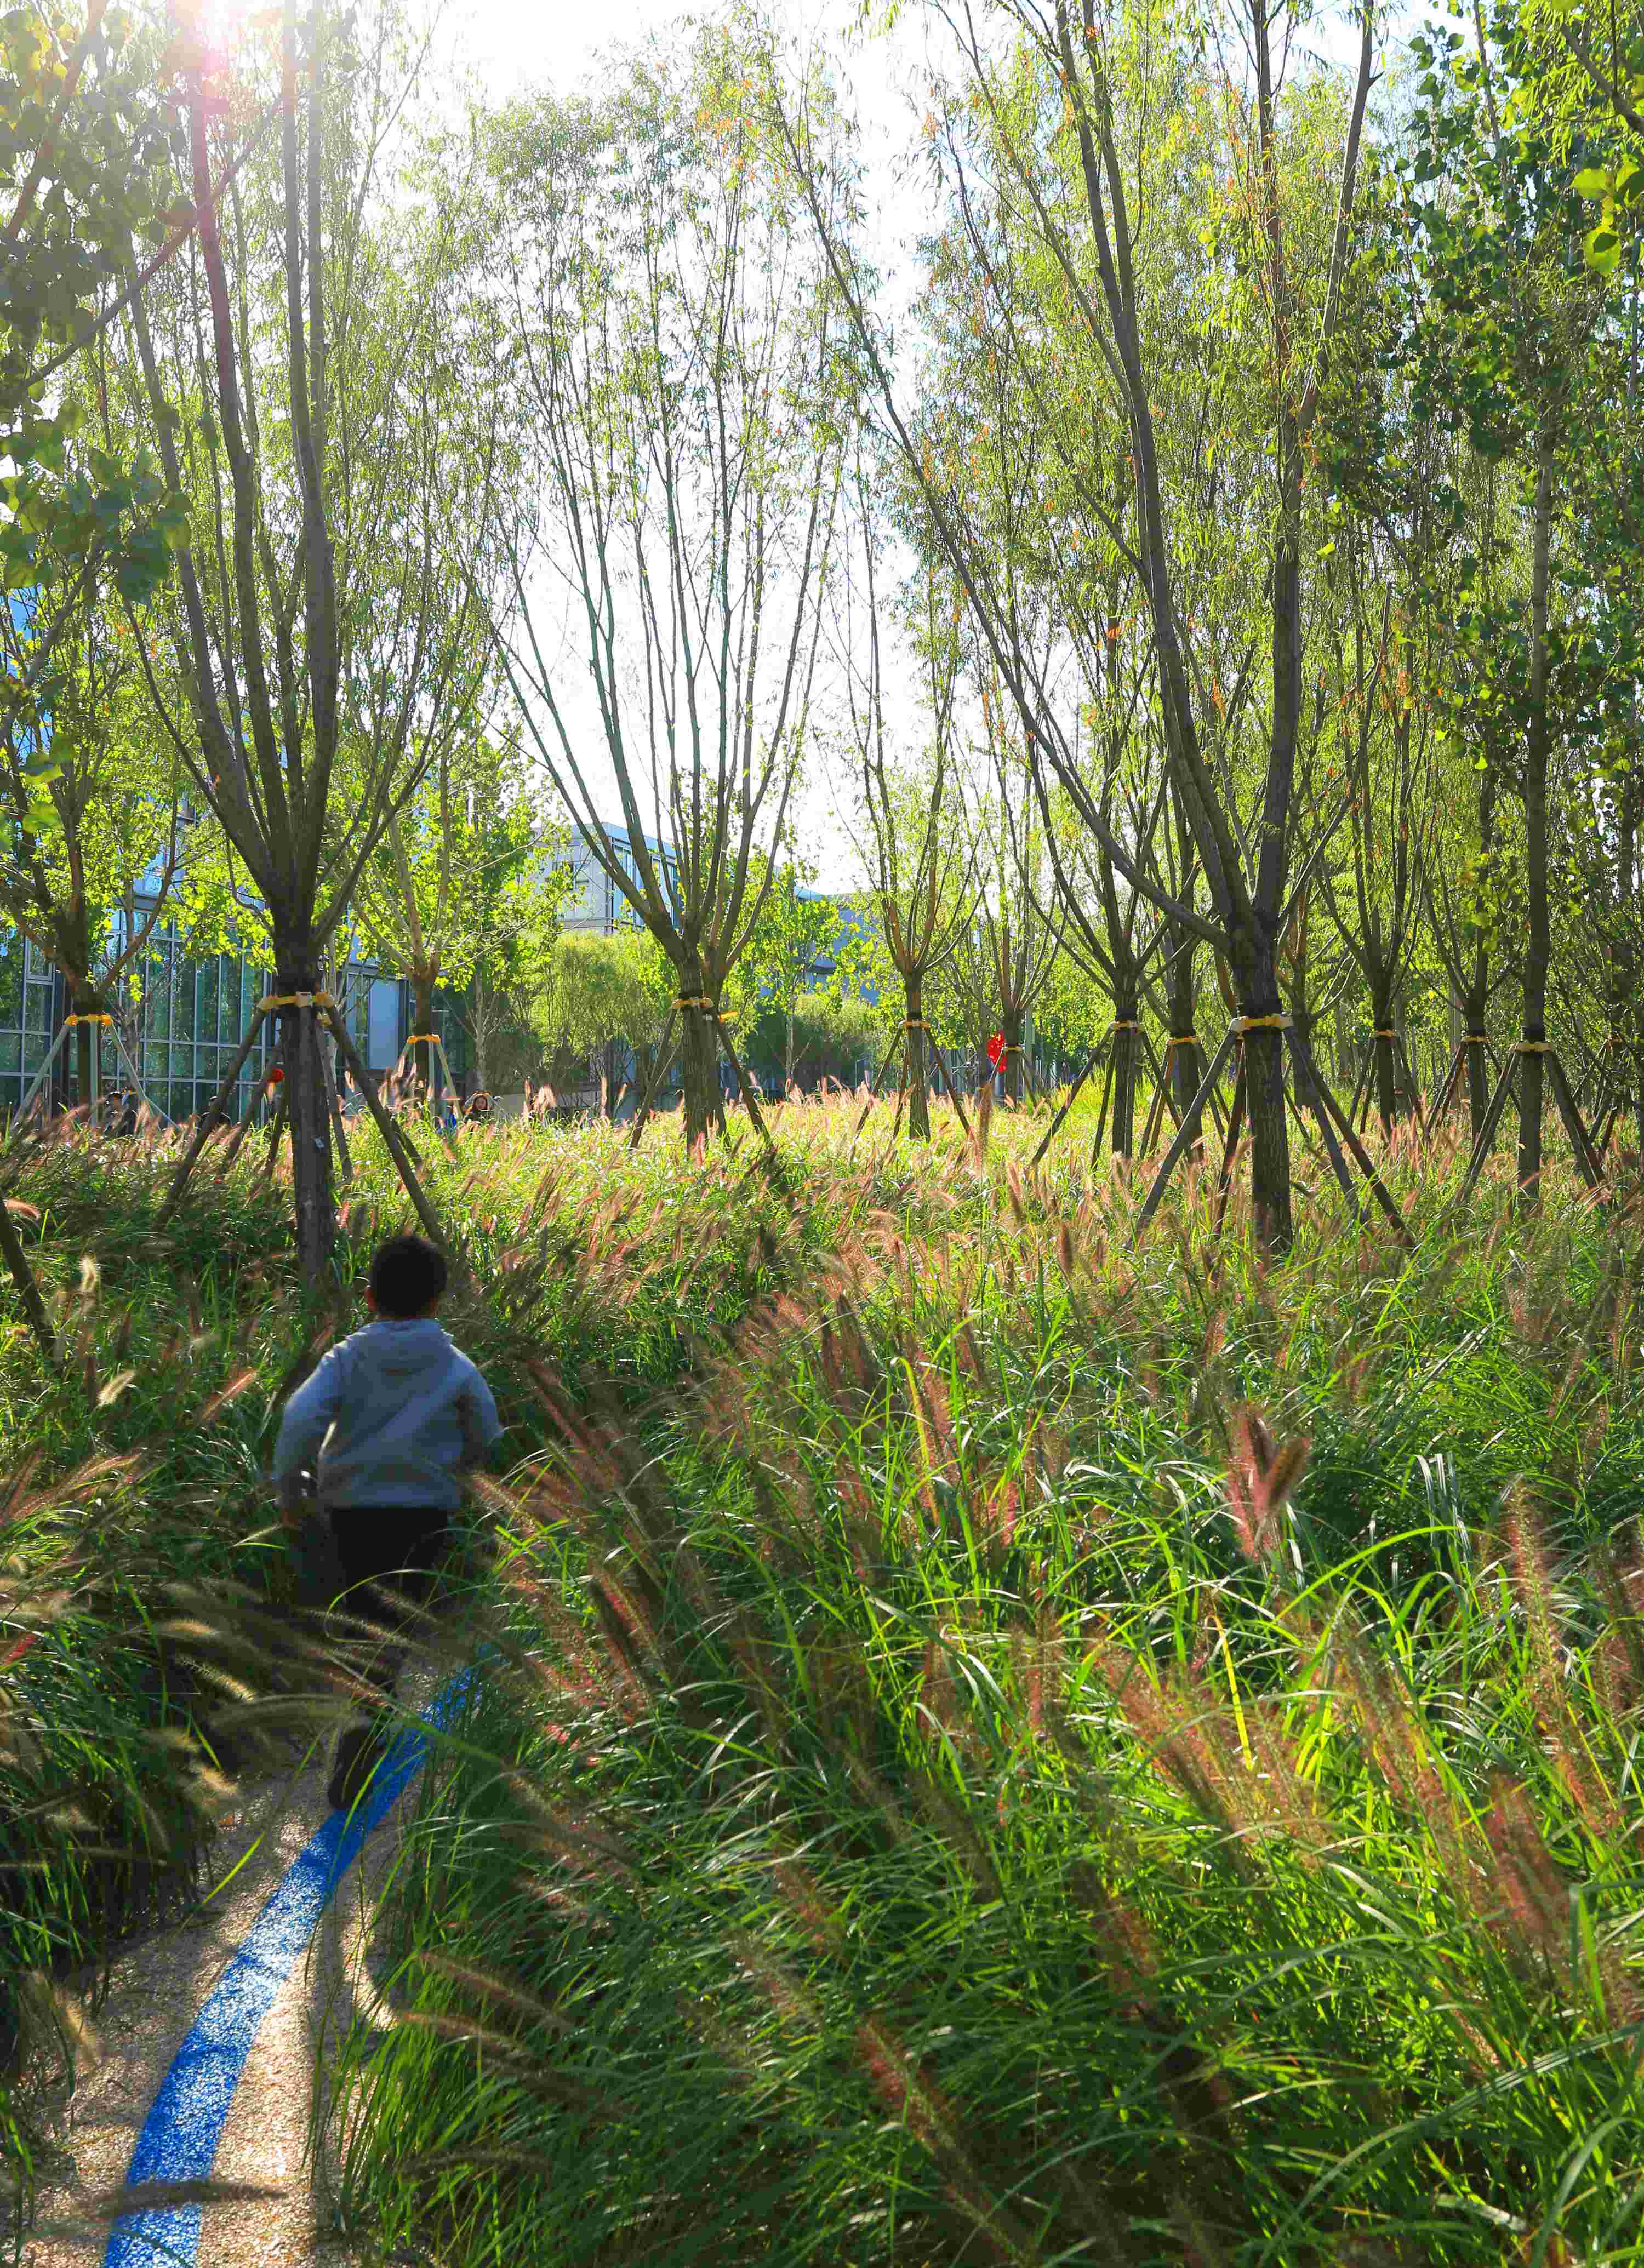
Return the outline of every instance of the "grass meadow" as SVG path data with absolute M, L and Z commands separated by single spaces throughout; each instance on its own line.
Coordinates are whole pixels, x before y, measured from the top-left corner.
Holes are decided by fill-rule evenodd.
M 1238 1197 L 1214 1241 L 1207 1180 L 1187 1176 L 1135 1248 L 1142 1177 L 1090 1158 L 1076 1122 L 1030 1173 L 1043 1120 L 999 1113 L 969 1142 L 943 1112 L 923 1150 L 844 1101 L 778 1113 L 774 1169 L 748 1134 L 693 1163 L 666 1120 L 630 1154 L 623 1129 L 473 1132 L 431 1157 L 430 1190 L 465 1266 L 446 1320 L 492 1377 L 510 1433 L 482 1499 L 470 1590 L 497 1662 L 467 1723 L 425 1777 L 380 1919 L 398 2021 L 350 2036 L 326 2094 L 327 2148 L 361 2258 L 504 2268 L 535 2264 L 1198 2264 L 1591 2263 L 1644 2259 L 1644 1806 L 1635 1776 L 1644 1713 L 1644 1191 L 1626 1170 L 1597 1207 L 1555 1166 L 1533 1225 L 1514 1219 L 1506 1152 L 1463 1215 L 1455 1146 L 1396 1139 L 1383 1163 L 1414 1235 L 1344 1219 L 1305 1152 L 1301 1241 L 1282 1265 L 1258 1264 Z M 305 1301 L 290 1264 L 286 1191 L 247 1153 L 155 1237 L 168 1147 L 64 1137 L 18 1160 L 12 1183 L 66 1353 L 54 1377 L 1 1291 L 0 2024 L 11 2073 L 0 2145 L 24 2225 L 39 2118 L 68 2081 L 82 1995 L 121 1929 L 206 1894 L 214 1824 L 235 1786 L 347 1689 L 341 1655 L 299 1620 L 262 1474 L 281 1395 L 328 1336 L 358 1320 L 355 1277 L 405 1205 L 371 1137 L 349 1192 L 335 1292 Z

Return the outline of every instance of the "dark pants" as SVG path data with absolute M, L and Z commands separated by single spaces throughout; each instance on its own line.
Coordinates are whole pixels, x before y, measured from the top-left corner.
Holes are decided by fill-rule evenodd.
M 336 1562 L 347 1610 L 402 1633 L 415 1619 L 405 1605 L 425 1606 L 451 1539 L 449 1513 L 435 1507 L 330 1506 L 328 1515 Z M 406 1651 L 401 1646 L 377 1654 L 365 1673 L 385 1693 L 390 1691 Z M 365 1585 L 379 1587 L 374 1591 L 358 1591 Z

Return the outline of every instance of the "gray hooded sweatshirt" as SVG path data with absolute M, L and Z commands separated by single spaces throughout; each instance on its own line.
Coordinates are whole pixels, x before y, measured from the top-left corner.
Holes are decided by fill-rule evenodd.
M 286 1403 L 273 1460 L 273 1481 L 283 1505 L 297 1502 L 304 1469 L 317 1470 L 319 1500 L 325 1507 L 400 1506 L 455 1510 L 461 1502 L 461 1475 L 477 1464 L 503 1432 L 492 1395 L 475 1364 L 455 1347 L 435 1318 L 377 1319 L 328 1351 L 310 1378 Z

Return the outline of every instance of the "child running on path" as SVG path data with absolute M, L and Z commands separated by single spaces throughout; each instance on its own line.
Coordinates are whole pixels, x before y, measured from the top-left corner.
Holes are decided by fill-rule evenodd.
M 461 1496 L 463 1476 L 479 1464 L 503 1432 L 492 1396 L 477 1366 L 454 1346 L 436 1318 L 448 1275 L 439 1248 L 423 1238 L 405 1234 L 386 1241 L 372 1258 L 367 1298 L 373 1322 L 328 1351 L 310 1378 L 286 1403 L 274 1454 L 273 1476 L 283 1513 L 294 1528 L 303 1516 L 305 1472 L 314 1472 L 320 1520 L 328 1525 L 343 1592 L 372 1583 L 421 1605 L 426 1600 Z M 352 1808 L 384 1750 L 387 1725 L 386 1703 L 402 1656 L 379 1660 L 372 1675 L 384 1693 L 384 1706 L 341 1734 L 328 1793 L 334 1808 Z M 371 1613 L 371 1603 L 355 1597 L 353 1609 Z

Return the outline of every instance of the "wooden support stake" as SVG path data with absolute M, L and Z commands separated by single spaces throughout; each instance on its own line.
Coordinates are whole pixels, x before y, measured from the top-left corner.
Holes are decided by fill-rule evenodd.
M 1512 1074 L 1512 1064 L 1510 1057 L 1493 1094 L 1471 1155 L 1461 1193 L 1461 1201 L 1465 1203 L 1472 1192 L 1485 1159 L 1493 1146 L 1497 1129 L 1510 1088 Z
M 217 1177 L 221 1179 L 226 1173 L 249 1134 L 254 1122 L 254 1114 L 267 1090 L 267 1071 L 249 1101 L 244 1116 L 237 1122 L 228 1142 L 225 1145 L 216 1167 Z M 283 1093 L 276 1093 L 276 1110 L 283 1102 Z
M 1028 1169 L 1030 1174 L 1039 1166 L 1061 1125 L 1065 1121 L 1098 1059 L 1098 1051 L 1093 1051 L 1072 1087 L 1065 1101 L 1057 1112 L 1036 1151 Z
M 271 1180 L 282 1138 L 285 1130 L 288 1113 L 285 1090 L 282 1086 L 269 1134 L 264 1163 L 259 1171 L 254 1187 L 262 1188 Z
M 1235 1045 L 1238 1033 L 1231 1024 L 1194 1097 L 1154 1179 L 1132 1234 L 1132 1246 L 1139 1242 L 1161 1201 L 1170 1176 L 1194 1138 L 1205 1108 Z
M 1307 1043 L 1297 1035 L 1293 1027 L 1289 1035 L 1293 1051 L 1325 1108 L 1332 1113 L 1346 1144 L 1386 1216 L 1407 1248 L 1414 1242 L 1393 1197 L 1380 1177 L 1372 1160 L 1317 1069 Z
M 337 1147 L 343 1182 L 352 1182 L 353 1169 L 340 1102 L 328 1057 L 315 1035 L 331 1124 Z
M 1422 1107 L 1419 1087 L 1408 1047 L 1402 1040 L 1396 1039 L 1393 1044 L 1396 1050 L 1396 1071 L 1398 1064 L 1402 1062 L 1407 1091 L 1419 1128 L 1424 1138 L 1427 1131 L 1427 1123 Z
M 971 1130 L 962 1102 L 949 1074 L 941 1049 L 932 1042 L 931 1050 L 943 1085 L 957 1113 L 966 1138 L 971 1138 Z
M 243 1069 L 269 1012 L 259 1009 L 254 1015 L 232 1064 L 222 1080 L 212 1102 L 199 1121 L 155 1224 L 156 1231 L 163 1229 L 175 1210 L 196 1160 Z
M 49 1366 L 58 1367 L 59 1354 L 55 1336 L 26 1251 L 4 1197 L 0 1196 L 0 1247 L 30 1324 Z
M 902 1070 L 892 1131 L 887 1151 L 887 1156 L 895 1145 L 899 1135 L 902 1116 L 909 1088 L 910 1067 L 910 1049 L 906 1047 L 904 1039 Z
M 852 1141 L 860 1134 L 892 1061 L 901 1050 L 905 1050 L 905 1033 L 899 1033 L 893 1041 L 870 1088 L 868 1097 L 855 1127 Z
M 1456 1049 L 1433 1105 L 1433 1116 L 1435 1123 L 1448 1110 L 1458 1085 L 1463 1064 L 1466 1043 L 1464 1042 Z
M 1148 1065 L 1154 1082 L 1154 1089 L 1144 1123 L 1139 1148 L 1142 1158 L 1152 1155 L 1161 1124 L 1166 1101 L 1166 1079 L 1158 1061 L 1148 1048 Z
M 724 1019 L 716 1011 L 713 1017 L 720 1042 L 724 1047 L 736 1078 L 741 1098 L 748 1110 L 751 1123 L 763 1142 L 769 1160 L 773 1163 L 778 1162 L 778 1154 L 756 1100 L 756 1093 L 745 1074 L 727 1031 Z
M 1311 1099 L 1309 1106 L 1319 1123 L 1327 1152 L 1355 1224 L 1360 1219 L 1362 1209 L 1359 1195 L 1318 1087 L 1316 1068 L 1309 1069 L 1312 1062 L 1310 1056 L 1297 1058 L 1293 1039 L 1292 1052 L 1293 1073 L 1300 1086 L 1305 1086 Z
M 398 1127 L 369 1080 L 350 1036 L 334 1008 L 327 1008 L 326 1014 L 350 1074 L 360 1087 L 418 1216 L 431 1240 L 444 1250 L 451 1249 L 438 1218 L 417 1178 Z
M 1165 1107 L 1166 1094 L 1163 1082 L 1156 1083 L 1144 1129 L 1139 1152 L 1144 1158 L 1152 1155 L 1160 1130 Z
M 1114 1090 L 1117 1051 L 1110 1031 L 1103 1048 L 1104 1064 L 1103 1085 L 1098 1108 L 1097 1123 L 1093 1141 L 1092 1168 L 1094 1172 L 1099 1156 L 1102 1152 L 1106 1130 L 1109 1101 Z
M 1243 1128 L 1248 1089 L 1245 1052 L 1242 1043 L 1238 1049 L 1238 1067 L 1214 1205 L 1212 1234 L 1219 1238 L 1225 1219 L 1238 1146 Z
M 1381 1044 L 1380 1039 L 1372 1039 L 1362 1075 L 1353 1088 L 1353 1108 L 1346 1115 L 1363 1135 L 1369 1126 L 1369 1107 L 1376 1099 L 1376 1049 Z
M 658 1049 L 651 1077 L 637 1113 L 628 1145 L 630 1152 L 637 1149 L 652 1110 L 653 1101 L 667 1070 L 671 1068 L 675 1050 L 672 1042 L 676 1010 L 670 1007 Z
M 1550 1050 L 1544 1058 L 1557 1101 L 1577 1163 L 1589 1188 L 1597 1189 L 1603 1184 L 1603 1167 L 1576 1106 L 1560 1059 L 1557 1053 Z
M 147 1094 L 144 1081 L 115 1023 L 111 1027 L 118 1058 L 122 1064 L 142 1104 L 166 1123 L 172 1123 L 166 1114 L 157 1110 Z
M 23 1099 L 18 1114 L 19 1122 L 26 1118 L 41 1088 L 48 1080 L 53 1066 L 63 1049 L 70 1027 L 65 1022 L 59 1029 L 43 1062 Z

